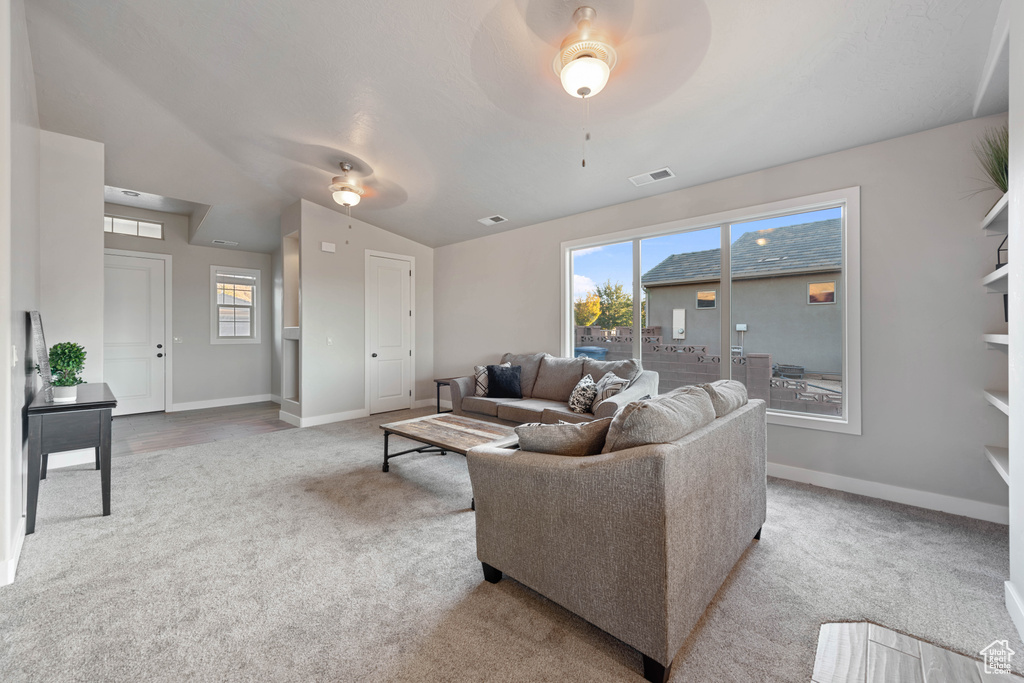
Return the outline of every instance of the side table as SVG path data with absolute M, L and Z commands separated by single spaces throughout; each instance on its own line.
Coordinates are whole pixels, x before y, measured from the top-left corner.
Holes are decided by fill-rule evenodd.
M 112 410 L 118 403 L 106 383 L 87 383 L 78 386 L 77 400 L 72 403 L 46 402 L 44 390 L 39 391 L 27 409 L 28 419 L 28 488 L 26 534 L 34 533 L 40 478 L 44 477 L 42 465 L 49 453 L 95 447 L 97 455 L 97 469 L 101 469 L 102 508 L 104 517 L 110 515 L 111 453 L 111 432 Z
M 436 411 L 438 414 L 445 413 L 449 413 L 454 412 L 451 410 L 442 410 L 441 407 L 440 391 L 442 386 L 450 386 L 452 381 L 458 378 L 455 377 L 448 378 L 436 378 L 433 380 L 436 384 Z

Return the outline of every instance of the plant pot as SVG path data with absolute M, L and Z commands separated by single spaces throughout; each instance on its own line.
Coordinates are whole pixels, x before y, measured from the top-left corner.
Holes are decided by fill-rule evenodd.
M 77 398 L 77 385 L 71 386 L 52 386 L 53 394 L 53 401 L 56 403 L 68 403 L 75 402 Z

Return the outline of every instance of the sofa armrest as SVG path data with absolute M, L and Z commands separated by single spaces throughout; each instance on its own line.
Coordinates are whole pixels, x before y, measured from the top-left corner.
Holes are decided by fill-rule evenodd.
M 596 419 L 611 417 L 627 404 L 640 399 L 648 395 L 652 397 L 658 395 L 659 374 L 654 371 L 643 371 L 625 390 L 599 403 L 594 410 L 594 415 Z
M 461 404 L 464 397 L 474 395 L 475 391 L 475 378 L 471 376 L 452 379 L 449 385 L 453 413 L 458 414 L 464 414 Z

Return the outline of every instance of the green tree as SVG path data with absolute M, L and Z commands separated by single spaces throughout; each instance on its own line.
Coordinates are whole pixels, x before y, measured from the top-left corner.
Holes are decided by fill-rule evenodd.
M 633 302 L 631 294 L 627 292 L 623 284 L 619 282 L 612 284 L 609 279 L 606 283 L 597 287 L 596 291 L 600 304 L 600 313 L 595 324 L 603 329 L 610 329 L 621 326 L 633 326 Z
M 596 293 L 592 292 L 578 298 L 574 302 L 574 312 L 575 324 L 578 326 L 591 326 L 599 316 L 601 311 L 600 299 Z

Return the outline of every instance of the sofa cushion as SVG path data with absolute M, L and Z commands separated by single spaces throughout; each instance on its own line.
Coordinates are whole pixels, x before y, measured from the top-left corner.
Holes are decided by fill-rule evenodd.
M 511 365 L 519 365 L 521 369 L 520 381 L 522 394 L 525 399 L 533 396 L 534 383 L 535 383 L 541 360 L 544 357 L 545 353 L 525 354 L 516 354 L 506 353 L 501 359 L 501 363 L 508 363 Z
M 630 359 L 614 361 L 602 361 L 589 358 L 585 358 L 583 373 L 592 375 L 595 379 L 595 382 L 610 372 L 631 382 L 635 380 L 643 370 L 640 360 L 634 359 Z
M 589 413 L 592 405 L 597 394 L 597 386 L 591 375 L 588 374 L 583 377 L 572 391 L 569 398 L 568 403 L 570 410 L 575 413 Z
M 575 413 L 570 410 L 567 405 L 562 404 L 561 407 L 553 407 L 545 408 L 541 417 L 541 423 L 546 424 L 554 424 L 560 422 L 580 423 L 594 420 L 596 416 L 592 413 Z
M 600 454 L 612 417 L 599 420 L 576 424 L 563 422 L 556 424 L 527 424 L 515 428 L 521 450 L 526 451 L 571 456 L 586 456 Z
M 602 452 L 618 451 L 638 446 L 655 443 L 671 443 L 715 420 L 715 409 L 707 392 L 697 386 L 685 386 L 654 398 L 626 404 L 614 417 Z
M 487 367 L 488 373 L 488 396 L 495 398 L 522 398 L 520 380 L 521 366 L 506 367 L 502 365 L 492 365 Z
M 534 398 L 500 403 L 496 415 L 501 419 L 519 423 L 540 422 L 545 408 L 560 408 L 568 411 L 567 403 Z
M 508 402 L 518 402 L 518 399 L 481 397 L 474 396 L 468 396 L 462 399 L 461 409 L 466 412 L 471 412 L 486 415 L 493 417 L 497 417 L 497 410 L 499 405 Z
M 560 358 L 545 354 L 541 361 L 537 379 L 532 392 L 532 397 L 537 398 L 567 402 L 572 391 L 578 382 L 583 378 L 584 358 Z
M 746 386 L 737 380 L 720 380 L 709 384 L 701 384 L 700 387 L 707 392 L 715 409 L 716 418 L 724 416 L 748 403 L 748 396 Z
M 488 396 L 488 366 L 481 366 L 479 365 L 474 367 L 475 390 L 474 394 L 477 396 L 484 397 Z M 511 367 L 510 363 L 502 364 L 506 367 Z

